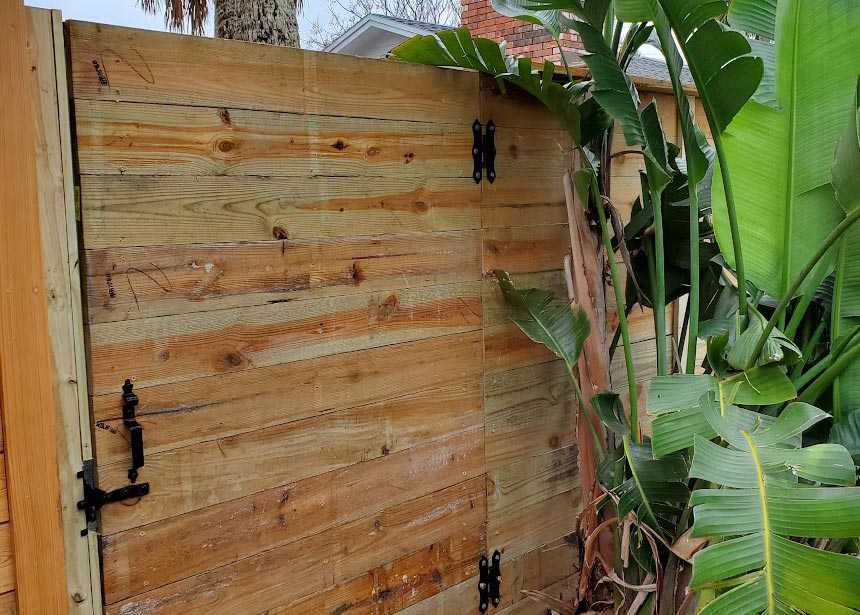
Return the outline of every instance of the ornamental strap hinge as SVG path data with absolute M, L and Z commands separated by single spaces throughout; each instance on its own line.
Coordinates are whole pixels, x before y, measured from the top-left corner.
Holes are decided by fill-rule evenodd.
M 150 492 L 150 483 L 135 484 L 138 477 L 138 469 L 144 466 L 143 428 L 136 419 L 135 409 L 139 402 L 138 396 L 133 392 L 133 384 L 127 379 L 123 386 L 123 423 L 129 432 L 132 456 L 131 467 L 128 472 L 129 485 L 110 491 L 99 489 L 96 485 L 96 467 L 93 459 L 84 461 L 82 470 L 76 475 L 83 481 L 83 499 L 77 503 L 77 508 L 85 513 L 87 527 L 81 531 L 81 536 L 86 536 L 90 529 L 96 530 L 97 513 L 105 504 L 143 497 Z
M 500 561 L 501 555 L 497 549 L 493 554 L 491 561 L 486 556 L 482 556 L 479 561 L 479 612 L 482 614 L 486 613 L 491 604 L 494 608 L 498 607 L 500 600 L 501 572 L 500 567 Z
M 472 125 L 473 137 L 473 146 L 472 150 L 473 162 L 473 178 L 476 184 L 481 182 L 483 169 L 487 170 L 487 178 L 490 183 L 493 183 L 496 177 L 494 164 L 495 162 L 496 150 L 494 138 L 496 128 L 493 120 L 488 120 L 485 132 L 481 123 L 477 118 Z

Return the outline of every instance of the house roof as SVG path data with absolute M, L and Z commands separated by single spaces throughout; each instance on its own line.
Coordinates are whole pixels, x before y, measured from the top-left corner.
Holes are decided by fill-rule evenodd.
M 421 34 L 428 34 L 451 29 L 455 27 L 441 24 L 413 20 L 396 17 L 379 15 L 380 14 L 372 14 L 373 16 L 384 20 L 392 21 L 421 30 Z
M 368 39 L 377 39 L 387 36 L 398 36 L 405 39 L 418 35 L 432 34 L 444 30 L 451 29 L 451 26 L 442 25 L 376 14 L 368 14 L 323 49 L 324 51 L 349 54 L 361 55 L 359 48 L 368 46 Z
M 326 47 L 325 51 L 355 55 L 369 55 L 373 57 L 384 57 L 389 50 L 403 40 L 419 35 L 432 34 L 453 28 L 450 26 L 376 14 L 368 14 Z M 666 83 L 671 80 L 664 59 L 638 54 L 631 61 L 627 71 L 631 77 Z M 681 79 L 684 86 L 692 86 L 694 82 L 687 66 L 682 69 Z M 570 64 L 582 64 L 581 58 L 575 54 L 570 54 Z

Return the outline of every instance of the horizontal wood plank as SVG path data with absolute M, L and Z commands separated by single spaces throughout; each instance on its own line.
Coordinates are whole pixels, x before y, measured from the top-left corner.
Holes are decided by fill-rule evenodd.
M 440 177 L 470 178 L 473 170 L 470 152 L 473 138 L 470 126 L 419 121 L 398 121 L 361 118 L 330 117 L 226 108 L 79 100 L 75 106 L 80 172 L 84 174 L 135 175 L 249 175 L 298 177 L 318 175 L 368 178 L 381 176 Z
M 576 517 L 581 509 L 580 488 L 574 488 L 552 497 L 521 508 L 509 514 L 495 518 L 489 517 L 487 531 L 488 551 L 499 549 L 505 558 L 515 558 L 547 543 L 572 534 L 576 527 Z
M 9 520 L 9 507 L 7 485 L 6 480 L 5 457 L 1 452 L 0 454 L 0 524 Z
M 316 176 L 296 178 L 270 177 L 188 176 L 81 176 L 83 246 L 88 249 L 107 247 L 255 241 L 282 238 L 293 239 L 475 229 L 480 228 L 480 188 L 472 179 L 396 177 L 378 178 L 371 182 L 357 181 L 353 178 Z
M 187 36 L 73 21 L 68 24 L 73 91 L 75 98 L 248 108 L 325 115 L 354 116 L 409 120 L 416 118 L 429 122 L 471 124 L 478 115 L 478 74 L 363 58 L 194 36 Z
M 477 535 L 486 518 L 484 480 L 482 476 L 401 505 L 384 508 L 377 513 L 346 524 L 332 531 L 320 533 L 200 575 L 144 593 L 131 600 L 108 605 L 106 615 L 125 615 L 136 612 L 151 615 L 184 615 L 195 612 L 205 612 L 209 615 L 232 615 L 237 612 L 260 613 L 284 603 L 285 595 L 297 599 L 308 596 L 452 536 L 464 542 Z
M 493 612 L 509 615 L 545 615 L 546 607 L 530 600 L 521 594 L 522 589 L 541 590 L 569 598 L 574 594 L 562 588 L 569 586 L 575 591 L 577 576 L 574 571 L 577 561 L 578 549 L 573 545 L 560 541 L 554 541 L 517 558 L 507 559 L 503 556 L 500 564 L 502 580 L 499 605 Z M 441 592 L 429 599 L 401 611 L 398 615 L 462 615 L 476 610 L 475 602 L 476 594 L 474 581 L 468 581 Z
M 481 332 L 472 332 L 462 335 L 448 336 L 330 356 L 200 379 L 192 387 L 185 383 L 174 383 L 139 389 L 138 421 L 145 427 L 147 455 L 322 415 L 336 411 L 403 397 L 438 388 L 448 388 L 460 383 L 481 382 Z M 116 393 L 97 397 L 92 400 L 97 455 L 101 462 L 128 458 L 128 436 L 122 422 L 122 396 Z
M 102 514 L 102 531 L 107 534 L 213 505 L 387 455 L 452 434 L 477 428 L 483 423 L 480 386 L 475 383 L 464 383 L 444 389 L 431 391 L 259 430 L 147 456 L 146 465 L 140 471 L 140 480 L 151 482 L 151 493 L 135 503 L 105 509 Z M 102 488 L 115 488 L 127 483 L 127 459 L 108 465 L 100 464 L 99 477 Z
M 484 321 L 486 327 L 511 323 L 512 308 L 508 305 L 499 289 L 497 280 L 493 276 L 484 278 L 482 290 Z M 567 300 L 567 290 L 564 270 L 559 270 L 534 273 L 514 274 L 510 276 L 513 283 L 519 289 L 535 288 L 552 292 L 557 298 Z
M 310 240 L 273 240 L 245 243 L 193 244 L 89 250 L 86 255 L 87 288 L 90 322 L 104 322 L 255 305 L 313 297 L 337 296 L 403 288 L 413 288 L 478 280 L 481 276 L 481 240 L 478 231 L 455 232 L 352 238 L 330 238 Z
M 483 241 L 484 273 L 490 273 L 497 268 L 512 273 L 528 273 L 558 270 L 563 266 L 563 260 L 570 248 L 569 228 L 565 225 L 505 228 L 492 228 L 483 230 Z
M 576 409 L 573 388 L 563 363 L 559 359 L 537 365 L 486 375 L 484 387 L 484 405 L 486 417 L 486 462 L 488 471 L 568 446 L 575 442 L 575 423 Z
M 477 562 L 486 549 L 485 527 L 480 527 L 468 536 L 457 536 L 441 541 L 403 558 L 375 569 L 361 576 L 288 605 L 267 610 L 267 615 L 386 615 L 400 611 L 414 604 L 419 604 L 452 586 L 470 579 L 473 585 L 478 572 Z
M 18 612 L 16 595 L 14 591 L 10 591 L 0 595 L 0 615 L 17 615 Z
M 631 344 L 631 354 L 634 367 L 635 378 L 637 382 L 644 382 L 656 375 L 656 340 L 653 338 Z M 610 365 L 610 373 L 613 390 L 618 391 L 627 390 L 627 383 L 626 368 L 623 351 L 619 348 L 616 352 Z M 674 339 L 672 335 L 667 335 L 667 360 L 671 362 L 674 352 Z
M 523 333 L 516 324 L 511 323 L 502 325 L 486 327 L 484 331 L 485 360 L 485 371 L 491 373 L 508 370 L 551 361 L 557 357 L 546 346 L 536 343 Z
M 480 282 L 466 283 L 351 296 L 316 299 L 122 322 L 99 323 L 89 326 L 91 358 L 90 391 L 95 395 L 117 392 L 126 378 L 142 386 L 182 381 L 217 374 L 221 374 L 384 345 L 475 330 L 482 326 Z
M 0 593 L 14 590 L 16 585 L 14 553 L 13 544 L 12 529 L 10 523 L 7 522 L 0 525 Z
M 390 505 L 401 504 L 483 474 L 483 430 L 475 429 L 345 468 L 148 525 L 103 537 L 101 542 L 105 592 L 108 602 L 113 602 L 229 563 L 336 527 L 374 512 L 382 501 Z
M 579 482 L 576 446 L 569 446 L 531 457 L 507 465 L 488 470 L 488 513 L 490 520 L 494 522 L 504 517 L 515 514 L 520 510 L 574 489 L 579 489 Z

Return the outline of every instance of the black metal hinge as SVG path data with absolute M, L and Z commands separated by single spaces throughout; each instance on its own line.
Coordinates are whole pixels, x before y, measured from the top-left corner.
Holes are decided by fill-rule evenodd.
M 500 562 L 501 554 L 497 549 L 493 554 L 491 561 L 483 555 L 479 561 L 479 612 L 482 614 L 486 613 L 491 604 L 495 609 L 500 604 L 500 595 L 501 577 Z
M 489 119 L 484 132 L 482 124 L 477 118 L 472 125 L 473 135 L 473 146 L 472 150 L 473 162 L 473 178 L 476 183 L 480 183 L 483 169 L 487 170 L 487 178 L 490 183 L 493 183 L 496 177 L 495 169 L 494 165 L 496 153 L 494 138 L 496 128 L 493 121 Z

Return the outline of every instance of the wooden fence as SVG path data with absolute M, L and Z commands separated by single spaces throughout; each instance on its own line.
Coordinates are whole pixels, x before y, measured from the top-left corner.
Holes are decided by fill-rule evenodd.
M 68 52 L 38 61 L 40 101 L 60 122 L 41 133 L 57 137 L 40 171 L 43 244 L 49 290 L 54 355 L 69 612 L 112 615 L 223 614 L 462 614 L 477 609 L 478 558 L 501 551 L 501 614 L 540 615 L 545 609 L 523 598 L 519 589 L 542 589 L 562 598 L 576 588 L 577 545 L 570 538 L 579 504 L 572 394 L 563 365 L 512 326 L 490 271 L 509 270 L 519 285 L 564 289 L 562 261 L 570 246 L 561 178 L 571 161 L 571 145 L 552 117 L 536 103 L 473 73 L 75 22 L 60 33 L 58 15 L 31 9 L 35 40 Z M 76 475 L 83 460 L 93 455 L 101 489 L 128 485 L 129 439 L 122 418 L 122 383 L 133 381 L 147 459 L 137 482 L 149 482 L 150 494 L 102 508 L 97 532 L 81 536 L 81 484 Z M 496 181 L 472 180 L 472 122 L 496 125 Z M 655 335 L 649 313 L 636 313 L 631 322 L 639 381 L 650 377 Z M 639 157 L 630 155 L 614 161 L 616 200 L 628 210 L 638 191 Z M 72 116 L 66 116 L 64 76 L 68 67 Z M 623 365 L 613 362 L 615 384 L 624 390 Z M 673 114 L 671 98 L 658 86 L 661 108 Z M 677 135 L 675 116 L 664 116 L 667 133 Z M 82 297 L 77 287 L 77 255 L 81 256 Z M 610 304 L 609 332 L 617 320 Z

